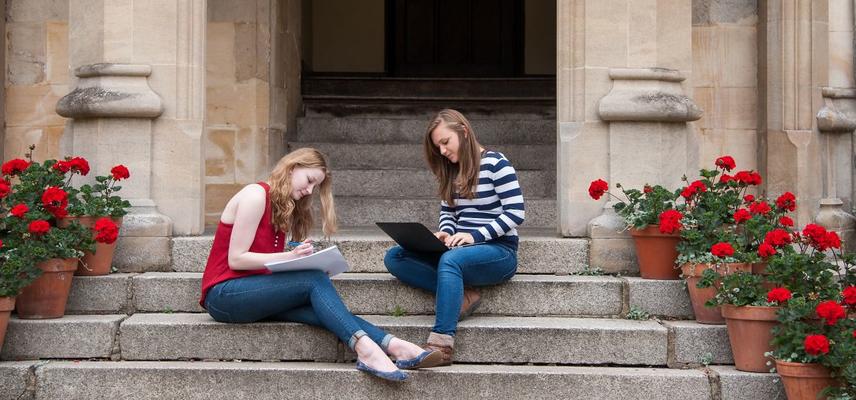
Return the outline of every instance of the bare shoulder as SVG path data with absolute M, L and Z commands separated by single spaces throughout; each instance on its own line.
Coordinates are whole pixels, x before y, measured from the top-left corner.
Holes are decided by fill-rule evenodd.
M 221 221 L 229 224 L 233 223 L 240 208 L 245 212 L 251 210 L 261 210 L 263 213 L 266 199 L 266 191 L 261 185 L 253 183 L 244 187 L 229 200 L 221 216 Z

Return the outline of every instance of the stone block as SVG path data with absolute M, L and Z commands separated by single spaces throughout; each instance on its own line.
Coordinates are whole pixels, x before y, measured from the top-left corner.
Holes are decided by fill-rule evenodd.
M 104 276 L 75 276 L 73 280 L 70 294 L 66 307 L 66 313 L 73 314 L 128 313 L 132 312 L 132 297 L 131 278 L 135 275 L 131 274 L 118 273 Z
M 757 87 L 758 78 L 757 73 L 757 61 L 758 57 L 757 42 L 757 30 L 755 26 L 728 26 L 719 28 L 721 48 L 720 58 L 710 61 L 721 64 L 722 71 L 720 84 L 724 87 L 741 87 L 745 88 L 752 87 Z
M 718 66 L 720 50 L 720 37 L 719 32 L 720 28 L 716 27 L 702 26 L 694 26 L 692 29 L 692 55 L 693 61 L 692 78 L 694 87 L 713 87 L 718 83 L 720 72 Z M 696 90 L 694 97 L 698 105 L 704 110 L 708 110 L 705 114 L 710 113 L 711 108 L 705 106 L 697 100 L 699 95 Z
M 33 399 L 33 394 L 28 383 L 34 379 L 30 369 L 41 363 L 30 361 L 22 361 L 20 362 L 0 362 L 0 398 L 5 399 Z
M 213 243 L 213 236 L 190 236 L 186 237 L 176 237 L 172 238 L 172 270 L 178 272 L 203 272 Z
M 747 25 L 755 25 L 757 22 L 757 0 L 709 0 L 705 1 L 698 1 L 692 2 L 692 25 L 698 25 L 738 24 Z
M 113 261 L 113 265 L 121 272 L 136 272 L 161 271 L 169 267 L 170 261 L 170 237 L 124 237 L 120 236 L 117 242 L 117 246 Z
M 627 285 L 629 307 L 637 307 L 653 315 L 674 318 L 694 318 L 694 316 L 684 280 L 653 280 L 631 277 L 623 278 Z
M 210 0 L 207 8 L 208 14 L 208 23 L 230 22 L 235 23 L 250 23 L 256 21 L 256 0 L 236 2 L 232 0 Z
M 718 97 L 722 102 L 721 106 L 722 113 L 715 118 L 722 118 L 721 126 L 726 129 L 745 130 L 755 129 L 757 122 L 757 89 L 754 87 L 736 88 L 722 88 L 718 89 Z
M 9 22 L 31 22 L 54 21 L 67 21 L 69 17 L 69 0 L 6 0 L 6 15 Z
M 264 45 L 269 47 L 271 43 L 258 43 L 257 39 L 258 31 L 261 27 L 256 23 L 241 23 L 235 25 L 234 48 L 235 76 L 236 82 L 242 82 L 253 78 L 257 78 L 257 70 L 259 70 L 259 61 L 257 57 L 258 52 L 262 52 L 266 49 L 258 47 Z
M 21 158 L 28 150 L 28 145 L 35 144 L 36 148 L 33 155 L 34 159 L 58 158 L 62 155 L 59 146 L 65 129 L 61 126 L 38 127 L 6 127 L 5 134 L 4 152 L 6 155 L 6 159 L 17 158 Z
M 207 184 L 205 187 L 205 212 L 207 213 L 220 215 L 228 202 L 231 198 L 233 196 L 245 186 L 244 184 Z
M 776 374 L 755 373 L 738 371 L 732 366 L 711 366 L 710 370 L 714 376 L 718 377 L 720 398 L 724 400 L 753 400 L 757 399 L 784 400 L 787 398 L 780 377 Z
M 150 272 L 133 277 L 134 305 L 135 310 L 143 312 L 206 312 L 198 303 L 201 294 L 201 273 Z
M 424 169 L 416 170 L 357 169 L 347 170 L 340 170 L 334 171 L 334 179 L 333 192 L 335 197 L 344 196 L 371 197 L 383 196 L 387 198 L 399 197 L 404 198 L 431 198 L 436 196 L 437 188 L 436 177 L 429 171 Z M 555 171 L 544 171 L 518 170 L 516 173 L 523 193 L 526 198 L 555 198 Z M 398 188 L 393 193 L 389 188 Z
M 68 315 L 58 319 L 26 320 L 15 318 L 10 319 L 6 337 L 0 357 L 4 360 L 15 360 L 49 358 L 110 358 L 113 352 L 116 337 L 120 322 L 127 316 L 123 315 Z
M 264 322 L 248 324 L 231 324 L 216 322 L 207 314 L 135 314 L 121 325 L 121 351 L 123 360 L 171 360 L 190 359 L 223 360 L 295 360 L 334 361 L 338 359 L 338 339 L 322 328 L 296 323 Z
M 585 5 L 585 51 L 586 65 L 601 67 L 623 66 L 627 65 L 628 51 L 628 8 L 626 3 L 622 1 L 600 1 Z
M 235 24 L 231 22 L 210 22 L 207 24 L 206 37 L 206 75 L 207 85 L 212 86 L 223 86 L 235 83 Z
M 687 366 L 697 366 L 703 364 L 703 360 L 708 359 L 710 364 L 729 364 L 734 363 L 726 327 L 725 325 L 710 325 L 700 324 L 694 321 L 664 321 L 663 323 L 669 330 L 669 338 L 670 342 L 669 349 L 669 367 L 674 368 L 679 368 Z
M 18 85 L 6 87 L 7 98 L 6 113 L 7 127 L 27 127 L 60 126 L 64 125 L 66 119 L 56 114 L 55 109 L 56 102 L 69 91 L 66 85 Z
M 6 24 L 7 72 L 7 86 L 40 84 L 44 82 L 46 77 L 45 70 L 46 56 L 45 51 L 46 45 L 45 24 L 40 22 L 11 22 Z
M 219 129 L 209 128 L 206 131 L 205 150 L 205 179 L 207 183 L 229 184 L 235 182 L 235 140 L 236 130 L 232 129 Z
M 638 275 L 639 271 L 635 251 L 634 243 L 632 238 L 612 239 L 614 238 L 595 238 L 591 240 L 590 257 L 590 265 L 594 268 L 599 268 L 608 273 L 615 274 Z
M 256 118 L 256 107 L 262 107 L 256 103 L 256 88 L 252 78 L 244 82 L 219 86 L 208 85 L 206 88 L 207 118 L 207 125 L 230 125 L 242 128 L 254 126 L 260 123 Z
M 178 37 L 176 33 L 179 29 L 179 23 L 190 23 L 186 21 L 178 21 L 178 8 L 173 0 L 148 0 L 144 2 L 133 1 L 133 54 L 134 62 L 150 64 L 175 65 L 178 60 Z
M 511 398 L 580 400 L 649 397 L 655 392 L 657 398 L 710 398 L 708 379 L 702 371 L 630 368 L 528 366 L 458 365 L 427 371 L 413 371 L 409 382 L 403 385 L 383 384 L 375 378 L 354 369 L 352 364 L 334 364 L 297 362 L 275 363 L 183 362 L 85 362 L 81 363 L 55 362 L 39 368 L 36 373 L 38 385 L 36 395 L 40 398 L 118 398 L 159 399 L 168 398 L 197 399 L 223 397 L 234 399 L 278 398 L 287 392 L 290 399 L 339 398 L 346 387 L 348 398 L 355 400 L 401 397 L 416 399 L 459 398 Z
M 69 35 L 67 22 L 47 22 L 46 25 L 46 73 L 48 83 L 65 85 L 69 84 L 69 71 L 70 67 L 68 49 L 69 51 Z

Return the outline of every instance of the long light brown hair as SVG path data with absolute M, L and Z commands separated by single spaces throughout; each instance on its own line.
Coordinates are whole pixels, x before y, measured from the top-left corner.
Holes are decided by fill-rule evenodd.
M 332 190 L 332 175 L 325 156 L 314 148 L 300 148 L 288 154 L 281 158 L 271 173 L 268 179 L 270 183 L 270 197 L 272 213 L 272 224 L 282 231 L 290 231 L 292 240 L 301 241 L 306 238 L 313 225 L 313 218 L 311 208 L 311 200 L 313 196 L 305 196 L 296 201 L 292 198 L 291 174 L 296 167 L 311 168 L 320 168 L 325 174 L 325 178 L 317 188 L 321 203 L 322 229 L 326 237 L 330 237 L 337 229 L 337 225 Z
M 454 206 L 453 194 L 457 191 L 460 197 L 470 199 L 474 197 L 478 182 L 481 160 L 480 145 L 468 120 L 458 111 L 451 109 L 443 109 L 430 122 L 424 137 L 424 151 L 429 167 L 439 182 L 438 194 L 449 206 Z M 458 163 L 453 163 L 441 154 L 439 149 L 431 139 L 431 133 L 441 125 L 445 126 L 456 133 L 459 141 L 458 156 Z

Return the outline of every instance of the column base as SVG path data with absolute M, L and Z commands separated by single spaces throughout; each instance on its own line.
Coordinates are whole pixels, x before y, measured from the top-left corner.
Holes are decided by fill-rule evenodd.
M 171 263 L 171 252 L 172 220 L 167 216 L 159 213 L 151 200 L 138 200 L 124 218 L 121 235 L 117 242 L 117 246 L 113 264 L 120 272 L 135 272 L 168 271 Z
M 840 237 L 842 241 L 842 250 L 849 252 L 856 251 L 856 217 L 847 212 L 843 208 L 843 201 L 838 198 L 828 198 L 820 200 L 820 210 L 816 218 L 816 223 L 829 230 L 835 231 Z
M 608 273 L 617 273 L 633 275 L 638 275 L 639 271 L 633 239 L 629 234 L 624 221 L 612 208 L 612 203 L 608 203 L 604 208 L 603 214 L 591 220 L 588 225 L 588 233 L 591 239 L 589 263 L 592 268 L 599 268 Z

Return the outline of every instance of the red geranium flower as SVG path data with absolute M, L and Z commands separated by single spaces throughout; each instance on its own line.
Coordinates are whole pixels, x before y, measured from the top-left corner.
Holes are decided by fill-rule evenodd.
M 767 233 L 765 237 L 764 242 L 772 245 L 777 247 L 785 245 L 790 243 L 791 237 L 789 233 L 783 229 L 777 228 Z
M 752 203 L 749 207 L 749 209 L 752 214 L 758 214 L 765 215 L 771 211 L 770 206 L 764 201 L 758 201 L 760 202 Z
M 739 223 L 744 222 L 750 220 L 752 216 L 751 215 L 746 209 L 741 208 L 736 211 L 733 215 L 734 221 L 735 219 L 735 223 Z
M 671 209 L 663 212 L 659 215 L 659 228 L 660 232 L 666 234 L 670 234 L 674 233 L 678 231 L 682 228 L 680 221 L 683 217 L 681 213 L 676 210 Z
M 0 198 L 6 197 L 10 192 L 11 190 L 11 183 L 4 179 L 0 179 Z
M 53 215 L 58 218 L 62 218 L 66 216 L 67 212 L 66 208 L 68 204 L 68 199 L 67 194 L 64 190 L 57 187 L 48 187 L 42 195 L 42 200 L 44 208 Z
M 722 183 L 727 183 L 735 180 L 733 176 L 723 173 L 720 177 L 719 182 Z
M 786 288 L 782 287 L 778 287 L 773 289 L 768 292 L 767 298 L 767 302 L 771 303 L 775 302 L 780 303 L 786 302 L 788 300 L 792 297 L 792 293 Z
M 696 180 L 684 189 L 681 194 L 684 198 L 689 199 L 693 195 L 697 193 L 701 193 L 706 192 L 707 188 L 704 183 L 700 180 Z
M 856 306 L 856 286 L 849 286 L 842 291 L 843 296 L 843 303 L 850 306 Z
M 71 166 L 69 162 L 62 160 L 60 160 L 53 164 L 52 168 L 57 171 L 63 174 L 67 173 L 71 170 Z
M 804 341 L 804 347 L 807 354 L 811 355 L 815 355 L 825 354 L 829 352 L 829 347 L 830 343 L 826 336 L 822 335 L 808 335 Z
M 730 171 L 736 167 L 735 160 L 730 156 L 723 156 L 716 159 L 715 164 L 716 166 L 724 169 L 725 170 Z
M 588 189 L 590 197 L 596 200 L 600 199 L 606 191 L 608 191 L 609 187 L 607 182 L 601 179 L 596 180 L 591 182 L 589 189 Z
M 819 225 L 815 224 L 807 224 L 803 230 L 803 235 L 804 235 L 813 241 L 817 242 L 823 239 L 827 232 L 825 228 Z
M 82 176 L 86 176 L 90 171 L 90 167 L 88 161 L 81 157 L 74 157 L 68 161 L 70 168 L 79 172 Z
M 796 207 L 795 197 L 793 193 L 789 192 L 785 192 L 785 193 L 778 197 L 776 201 L 776 206 L 781 210 L 790 211 L 794 211 Z
M 776 254 L 776 250 L 773 246 L 768 243 L 763 243 L 759 246 L 758 251 L 758 255 L 763 258 L 769 257 L 774 255 Z
M 825 319 L 827 325 L 835 325 L 839 319 L 847 317 L 846 316 L 845 308 L 833 300 L 821 302 L 816 308 L 816 312 L 819 317 Z
M 20 218 L 24 218 L 25 214 L 29 211 L 29 209 L 27 205 L 22 203 L 15 206 L 10 210 L 10 214 L 16 217 Z
M 21 159 L 14 159 L 4 163 L 0 169 L 3 175 L 14 175 L 24 171 L 28 168 L 30 164 L 28 161 Z
M 110 218 L 102 217 L 95 222 L 93 229 L 96 233 L 95 241 L 102 243 L 111 244 L 117 240 L 119 229 L 118 227 Z
M 829 231 L 818 241 L 817 246 L 819 250 L 825 250 L 831 248 L 840 248 L 841 244 L 841 240 L 837 233 L 832 231 Z
M 130 176 L 129 170 L 123 165 L 116 165 L 110 170 L 114 180 L 128 179 Z M 608 184 L 604 190 L 608 190 Z
M 721 258 L 731 256 L 733 255 L 735 250 L 731 244 L 726 242 L 719 242 L 721 243 L 714 244 L 711 249 L 711 253 L 716 256 Z
M 748 194 L 743 197 L 745 203 L 750 203 L 754 202 L 755 198 L 753 195 L 749 194 Z
M 28 229 L 30 233 L 37 235 L 46 234 L 51 229 L 50 225 L 47 221 L 43 220 L 34 220 L 29 224 Z
M 794 226 L 794 222 L 790 217 L 786 216 L 782 216 L 779 220 L 779 224 L 781 224 L 783 226 L 793 227 Z

